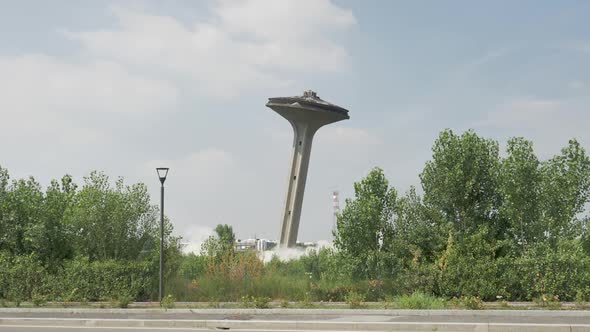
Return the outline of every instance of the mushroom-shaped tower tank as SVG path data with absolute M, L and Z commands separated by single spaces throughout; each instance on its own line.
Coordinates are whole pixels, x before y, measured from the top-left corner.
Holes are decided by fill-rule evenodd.
M 280 246 L 292 247 L 296 244 L 305 187 L 313 137 L 316 131 L 322 126 L 339 121 L 349 119 L 348 110 L 320 99 L 314 91 L 305 91 L 303 96 L 270 98 L 266 106 L 272 109 L 290 122 L 294 130 L 293 153 L 287 194 L 280 240 Z

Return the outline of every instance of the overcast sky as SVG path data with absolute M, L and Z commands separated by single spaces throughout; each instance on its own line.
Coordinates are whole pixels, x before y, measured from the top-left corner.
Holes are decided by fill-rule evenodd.
M 533 140 L 540 158 L 552 156 L 574 136 L 590 149 L 590 1 L 331 1 L 327 0 L 165 1 L 4 1 L 0 2 L 0 163 L 15 177 L 35 176 L 45 187 L 51 179 L 71 174 L 79 181 L 92 170 L 100 170 L 115 178 L 122 175 L 128 183 L 141 181 L 148 185 L 155 205 L 159 202 L 159 184 L 154 168 L 161 165 L 171 167 L 167 183 L 166 210 L 179 234 L 195 245 L 219 223 L 231 224 L 239 237 L 279 238 L 293 132 L 288 122 L 264 106 L 268 97 L 299 95 L 311 88 L 323 99 L 349 109 L 350 119 L 321 129 L 315 137 L 298 239 L 305 241 L 331 240 L 333 190 L 341 190 L 341 204 L 352 195 L 352 184 L 378 165 L 401 193 L 419 184 L 418 175 L 431 155 L 430 148 L 441 129 L 450 128 L 460 132 L 473 127 L 479 134 L 504 142 L 511 136 L 523 136 Z

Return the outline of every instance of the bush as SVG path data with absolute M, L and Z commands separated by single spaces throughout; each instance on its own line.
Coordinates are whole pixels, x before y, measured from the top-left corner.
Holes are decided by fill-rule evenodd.
M 521 257 L 517 261 L 514 268 L 517 270 L 518 279 L 522 289 L 526 290 L 526 295 L 527 299 L 537 299 L 548 294 L 551 296 L 558 295 L 560 300 L 571 301 L 575 300 L 578 291 L 584 292 L 587 286 L 590 285 L 590 257 L 584 252 L 580 242 L 577 240 L 559 240 L 555 249 L 547 244 L 539 244 L 531 248 Z
M 477 233 L 466 237 L 456 242 L 450 239 L 446 250 L 442 255 L 439 261 L 440 273 L 438 282 L 440 290 L 440 295 L 447 297 L 478 296 L 490 300 L 494 300 L 500 288 L 497 281 L 501 280 L 497 266 L 497 262 L 494 257 L 497 249 L 495 244 L 486 239 L 488 230 L 484 228 Z
M 29 300 L 33 298 L 33 294 L 43 293 L 42 287 L 45 283 L 46 276 L 46 272 L 34 254 L 27 256 L 17 256 L 13 258 L 12 265 L 8 271 L 7 276 L 7 297 L 14 302 L 19 307 L 21 302 Z
M 89 262 L 85 257 L 65 262 L 63 269 L 58 272 L 58 276 L 54 281 L 54 297 L 65 297 L 65 301 L 80 301 L 84 300 L 93 301 L 108 299 L 119 299 L 122 293 L 127 297 L 137 300 L 147 299 L 153 276 L 149 263 L 142 263 L 119 261 L 101 261 Z
M 411 296 L 403 295 L 395 298 L 395 302 L 400 309 L 442 309 L 446 306 L 444 300 L 435 297 L 431 295 L 420 292 L 413 292 Z

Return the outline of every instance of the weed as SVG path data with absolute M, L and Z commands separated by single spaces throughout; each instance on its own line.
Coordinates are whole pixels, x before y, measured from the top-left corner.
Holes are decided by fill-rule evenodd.
M 401 309 L 443 309 L 445 306 L 444 300 L 435 297 L 431 295 L 420 292 L 415 292 L 410 295 L 406 295 L 400 296 L 395 298 L 395 302 L 399 307 Z
M 541 306 L 542 307 L 546 307 L 550 309 L 557 309 L 561 308 L 561 303 L 559 300 L 559 296 L 557 295 L 542 294 L 540 297 L 534 299 L 534 302 Z
M 303 300 L 299 303 L 302 308 L 313 308 L 314 306 L 314 305 L 311 300 L 311 295 L 309 292 L 305 292 L 304 295 Z
M 271 299 L 267 297 L 257 297 L 255 298 L 254 299 L 254 307 L 258 309 L 265 309 L 269 308 L 269 303 Z
M 366 295 L 357 292 L 353 290 L 351 290 L 345 297 L 345 302 L 349 305 L 351 309 L 360 308 L 364 306 L 365 296 Z
M 383 309 L 391 309 L 395 308 L 395 297 L 391 295 L 386 295 L 382 302 Z
M 168 309 L 174 308 L 175 306 L 176 299 L 170 294 L 169 294 L 162 299 L 160 303 L 161 307 Z
M 576 293 L 575 300 L 575 304 L 577 308 L 584 309 L 586 306 L 586 301 L 587 299 L 586 292 L 579 290 Z
M 468 309 L 474 310 L 478 310 L 483 309 L 483 303 L 479 297 L 477 296 L 467 296 L 465 297 L 461 297 L 460 302 L 461 306 Z
M 221 307 L 219 302 L 217 301 L 212 301 L 208 302 L 208 307 L 211 308 L 219 308 Z
M 116 301 L 116 306 L 120 308 L 127 308 L 130 303 L 131 303 L 133 299 L 130 295 L 126 294 L 121 294 Z
M 35 307 L 39 307 L 46 303 L 46 297 L 36 293 L 32 295 L 32 300 L 33 304 Z

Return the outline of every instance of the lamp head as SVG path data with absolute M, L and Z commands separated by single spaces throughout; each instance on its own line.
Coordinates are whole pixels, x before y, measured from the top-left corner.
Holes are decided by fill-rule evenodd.
M 156 168 L 158 175 L 159 178 L 162 185 L 163 185 L 166 179 L 169 169 L 170 168 L 158 167 L 160 168 Z

